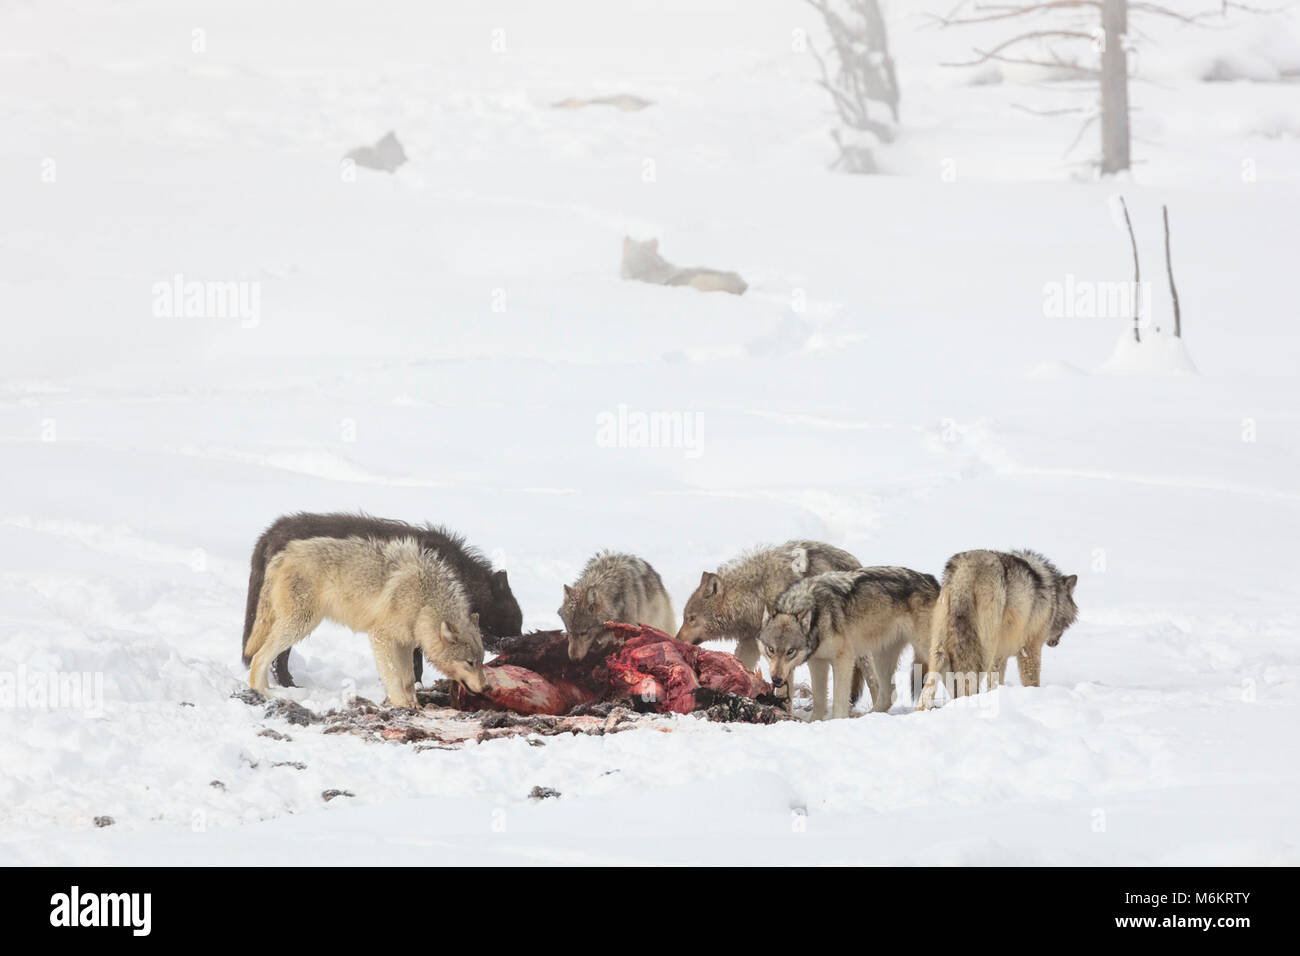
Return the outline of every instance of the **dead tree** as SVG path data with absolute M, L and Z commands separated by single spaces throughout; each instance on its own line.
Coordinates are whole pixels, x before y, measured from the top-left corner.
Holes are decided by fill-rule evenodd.
M 1135 341 L 1140 344 L 1141 292 L 1140 268 L 1137 245 L 1133 228 L 1127 205 L 1122 195 L 1119 199 L 1123 212 L 1125 223 L 1129 234 L 1135 271 L 1133 300 L 1134 304 L 1134 324 L 1133 329 Z
M 1164 227 L 1165 252 L 1167 271 L 1174 315 L 1174 331 L 1175 337 L 1181 338 L 1181 318 L 1180 303 L 1173 276 L 1170 246 L 1170 239 L 1169 220 L 1167 206 L 1162 206 L 1162 211 Z
M 1129 13 L 1139 18 L 1167 18 L 1187 24 L 1204 26 L 1214 19 L 1224 20 L 1231 11 L 1270 13 L 1283 9 L 1262 9 L 1229 0 L 1221 0 L 1216 7 L 1187 15 L 1160 3 L 1143 0 L 1051 0 L 1018 4 L 962 0 L 950 14 L 936 19 L 941 28 L 1002 21 L 1024 27 L 1020 32 L 986 50 L 975 49 L 976 58 L 948 66 L 975 66 L 991 62 L 1042 67 L 1063 78 L 1096 80 L 1100 87 L 1101 158 L 1095 162 L 1104 176 L 1131 168 L 1129 82 L 1131 77 L 1128 52 L 1133 49 L 1129 27 Z M 1081 135 L 1098 116 L 1089 116 Z
M 889 52 L 887 31 L 877 0 L 806 0 L 822 17 L 832 43 L 824 56 L 812 42 L 809 47 L 820 70 L 819 84 L 829 93 L 841 123 L 848 133 L 836 129 L 831 134 L 841 152 L 832 167 L 858 173 L 871 173 L 877 170 L 871 143 L 863 143 L 863 134 L 879 143 L 892 143 L 899 120 L 900 96 L 893 58 Z M 881 104 L 889 110 L 889 120 L 878 118 L 873 103 Z
M 1128 32 L 1128 0 L 1104 0 L 1102 11 L 1102 39 L 1100 84 L 1102 153 L 1100 171 L 1103 176 L 1129 169 L 1131 164 L 1127 52 L 1123 46 Z

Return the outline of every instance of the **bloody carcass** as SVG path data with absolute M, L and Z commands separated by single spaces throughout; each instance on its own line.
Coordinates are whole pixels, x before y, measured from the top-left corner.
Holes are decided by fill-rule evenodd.
M 735 656 L 679 642 L 664 632 L 650 626 L 607 622 L 608 640 L 579 662 L 568 659 L 566 635 L 561 631 L 542 632 L 503 640 L 498 656 L 486 666 L 491 686 L 482 694 L 471 694 L 458 684 L 452 688 L 451 705 L 464 710 L 497 709 L 523 714 L 563 715 L 579 707 L 601 701 L 627 699 L 641 709 L 662 713 L 687 713 L 714 705 L 720 698 L 733 697 L 775 703 L 771 685 L 746 669 Z

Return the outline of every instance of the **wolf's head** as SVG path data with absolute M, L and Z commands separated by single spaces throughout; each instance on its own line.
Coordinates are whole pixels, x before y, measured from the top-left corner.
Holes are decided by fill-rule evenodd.
M 478 613 L 453 613 L 443 619 L 439 628 L 439 639 L 433 647 L 422 647 L 433 666 L 451 679 L 460 683 L 473 693 L 482 693 L 487 687 L 488 681 L 483 663 L 484 651 Z
M 620 272 L 622 279 L 643 277 L 652 270 L 662 268 L 668 264 L 658 253 L 658 238 L 641 241 L 625 236 L 623 240 L 623 256 Z
M 785 594 L 772 613 L 765 612 L 763 625 L 759 637 L 760 646 L 768 662 L 773 687 L 778 696 L 789 696 L 789 687 L 796 669 L 807 661 L 817 649 L 819 643 L 816 624 L 817 611 L 812 599 L 785 600 L 789 595 Z
M 613 609 L 606 595 L 598 587 L 585 587 L 579 590 L 565 584 L 563 601 L 557 612 L 568 635 L 568 655 L 571 660 L 580 660 L 586 657 L 592 647 L 606 635 L 605 622 L 612 619 Z
M 1050 632 L 1052 636 L 1047 641 L 1048 646 L 1054 647 L 1058 645 L 1065 630 L 1075 622 L 1078 612 L 1078 607 L 1074 600 L 1074 591 L 1078 580 L 1077 575 L 1058 576 L 1055 582 L 1056 593 L 1055 612 Z
M 696 645 L 710 639 L 722 636 L 721 627 L 725 597 L 725 587 L 717 573 L 705 571 L 702 576 L 699 584 L 686 603 L 683 613 L 683 623 L 676 636 L 677 640 Z
M 483 632 L 494 637 L 507 637 L 522 634 L 522 612 L 510 588 L 505 570 L 499 570 L 492 574 L 489 582 L 490 598 L 486 606 L 481 609 L 481 628 Z

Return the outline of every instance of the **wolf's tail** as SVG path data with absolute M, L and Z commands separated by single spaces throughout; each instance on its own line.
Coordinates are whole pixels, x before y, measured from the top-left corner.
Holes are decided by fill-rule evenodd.
M 950 581 L 946 581 L 935 610 L 937 626 L 936 640 L 942 640 L 950 671 L 968 678 L 973 675 L 978 689 L 978 675 L 991 665 L 984 650 L 995 642 L 1005 607 L 1005 584 L 1000 581 L 997 587 L 979 587 L 976 570 L 972 568 L 959 568 Z
M 852 674 L 850 693 L 850 699 L 852 704 L 856 704 L 862 695 L 865 683 L 866 672 L 863 664 L 860 660 L 855 662 Z
M 246 635 L 242 653 L 243 664 L 249 665 L 253 657 L 264 644 L 269 636 L 275 620 L 275 613 L 273 603 L 270 599 L 271 584 L 282 562 L 278 554 L 272 561 L 272 566 L 259 568 L 255 566 L 250 576 L 249 609 L 253 616 L 251 620 L 246 621 L 245 631 Z M 253 590 L 255 579 L 258 585 L 257 590 Z
M 241 645 L 243 663 L 247 666 L 251 661 L 251 656 L 247 651 L 248 643 L 254 627 L 266 571 L 266 552 L 268 544 L 269 529 L 258 538 L 250 562 L 250 572 L 244 624 Z

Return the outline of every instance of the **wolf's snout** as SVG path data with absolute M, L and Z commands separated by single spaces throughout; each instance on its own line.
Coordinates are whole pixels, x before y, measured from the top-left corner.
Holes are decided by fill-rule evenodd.
M 469 691 L 476 694 L 480 694 L 488 689 L 489 684 L 485 670 L 479 668 L 469 671 L 463 675 L 461 682 Z

